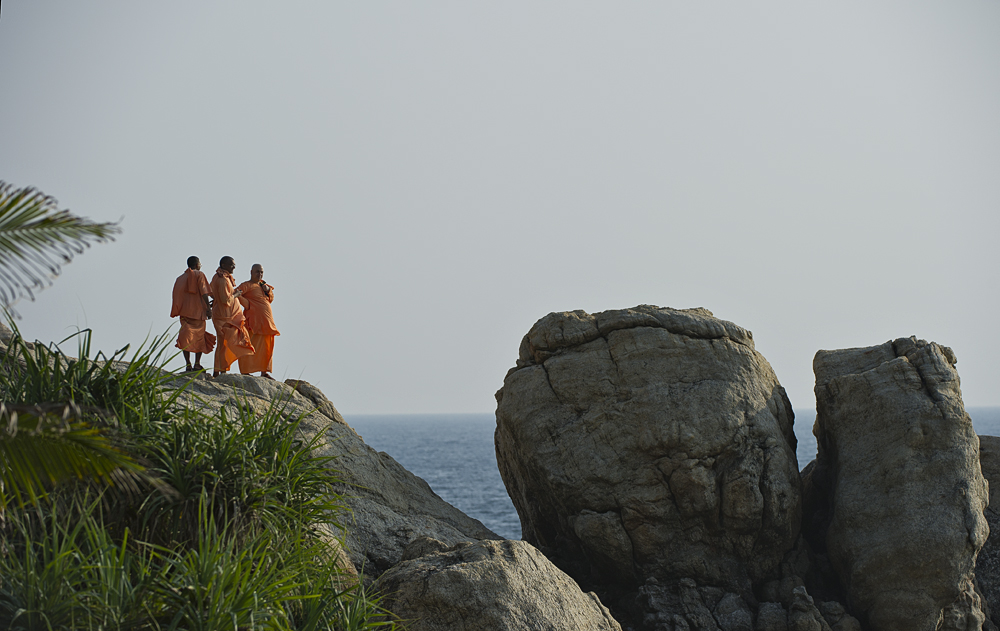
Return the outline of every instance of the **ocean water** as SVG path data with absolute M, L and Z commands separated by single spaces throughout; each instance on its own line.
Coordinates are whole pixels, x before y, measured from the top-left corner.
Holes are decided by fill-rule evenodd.
M 425 480 L 441 498 L 483 523 L 486 527 L 507 539 L 521 539 L 520 522 L 497 468 L 493 437 L 496 416 L 488 414 L 412 415 L 366 415 L 346 416 L 345 420 L 373 449 L 386 452 L 411 472 Z
M 487 414 L 415 415 L 350 415 L 345 419 L 364 439 L 367 444 L 377 450 L 386 452 L 411 472 L 425 480 L 440 497 L 481 522 L 491 530 L 508 539 L 520 539 L 521 532 L 519 519 L 507 493 L 497 468 L 493 439 L 495 416 Z M 811 433 L 816 411 L 809 409 L 796 409 L 795 414 L 795 430 L 798 441 L 797 458 L 801 469 L 816 457 L 816 439 Z M 982 435 L 1000 435 L 1000 407 L 969 407 L 968 411 L 977 432 Z

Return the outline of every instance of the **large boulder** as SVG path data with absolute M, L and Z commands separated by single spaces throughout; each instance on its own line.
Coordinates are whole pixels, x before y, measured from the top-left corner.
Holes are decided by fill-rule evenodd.
M 303 381 L 289 380 L 285 383 L 249 375 L 225 374 L 210 380 L 178 377 L 174 385 L 187 385 L 178 400 L 179 404 L 211 413 L 225 406 L 250 405 L 261 411 L 274 404 L 283 406 L 288 417 L 304 416 L 300 428 L 303 439 L 308 440 L 321 433 L 317 448 L 318 455 L 335 457 L 333 465 L 343 481 L 338 491 L 345 496 L 350 512 L 346 516 L 345 543 L 352 562 L 367 577 L 375 577 L 400 561 L 406 545 L 421 537 L 432 537 L 452 545 L 459 542 L 501 538 L 477 520 L 471 518 L 436 495 L 425 481 L 406 470 L 388 454 L 374 450 L 348 425 L 334 406 L 320 390 Z
M 584 585 L 601 590 L 633 590 L 650 578 L 672 581 L 685 577 L 703 584 L 723 587 L 754 603 L 751 584 L 774 575 L 785 552 L 795 544 L 800 522 L 800 488 L 791 405 L 767 361 L 755 351 L 751 333 L 702 309 L 678 310 L 647 305 L 592 314 L 581 311 L 548 314 L 536 323 L 522 341 L 517 365 L 508 373 L 497 396 L 495 444 L 500 472 L 520 517 L 524 539 L 540 547 L 555 563 Z
M 989 534 L 983 511 L 987 503 L 987 485 L 979 469 L 979 440 L 963 407 L 954 353 L 948 348 L 913 338 L 902 338 L 875 347 L 818 352 L 815 361 L 817 416 L 814 431 L 818 441 L 818 456 L 811 476 L 810 505 L 819 513 L 805 518 L 814 530 L 809 537 L 828 556 L 846 592 L 848 608 L 872 631 L 932 631 L 936 629 L 980 629 L 984 618 L 972 581 L 976 556 Z
M 584 593 L 572 579 L 553 565 L 535 548 L 523 541 L 483 541 L 447 547 L 439 542 L 418 540 L 402 562 L 381 576 L 375 587 L 385 595 L 382 606 L 407 622 L 407 630 L 416 631 L 622 631 L 620 627 L 594 593 Z

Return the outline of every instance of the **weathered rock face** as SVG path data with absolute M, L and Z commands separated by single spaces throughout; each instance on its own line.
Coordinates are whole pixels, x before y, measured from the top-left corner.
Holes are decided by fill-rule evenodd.
M 989 484 L 989 505 L 984 512 L 990 531 L 989 537 L 978 555 L 975 572 L 978 587 L 993 625 L 1000 625 L 1000 437 L 990 436 L 979 436 L 980 444 L 980 461 L 982 474 Z
M 793 417 L 789 401 L 767 361 L 754 350 L 751 333 L 702 309 L 679 310 L 642 306 L 590 315 L 582 311 L 550 314 L 537 322 L 523 339 L 517 366 L 509 372 L 498 395 L 496 442 L 499 469 L 521 520 L 524 539 L 542 548 L 564 570 L 584 584 L 638 586 L 651 577 L 669 580 L 688 577 L 702 584 L 721 586 L 752 600 L 751 582 L 768 577 L 797 539 L 800 516 L 800 483 L 794 448 Z
M 913 338 L 902 338 L 876 347 L 818 352 L 815 358 L 817 417 L 815 428 L 819 451 L 811 481 L 821 519 L 806 518 L 807 522 L 826 531 L 810 533 L 810 539 L 823 546 L 846 591 L 849 609 L 874 631 L 914 631 L 942 629 L 980 629 L 984 617 L 972 585 L 976 555 L 989 534 L 983 511 L 988 500 L 987 487 L 979 468 L 979 441 L 962 403 L 955 357 L 950 349 Z
M 660 631 L 862 631 L 859 622 L 847 613 L 842 605 L 836 602 L 821 602 L 817 605 L 804 586 L 799 584 L 777 599 L 756 604 L 756 611 L 740 596 L 716 587 L 698 586 L 694 580 L 685 578 L 674 583 L 662 585 L 651 579 L 637 591 L 636 606 L 644 613 L 640 627 Z
M 226 374 L 210 380 L 193 380 L 180 399 L 180 403 L 210 411 L 225 406 L 234 407 L 240 400 L 262 411 L 276 401 L 287 400 L 286 412 L 290 416 L 306 415 L 300 429 L 304 439 L 309 440 L 319 432 L 326 432 L 319 444 L 319 454 L 336 456 L 334 464 L 345 484 L 339 491 L 345 496 L 352 513 L 344 536 L 351 562 L 368 577 L 376 576 L 401 560 L 404 548 L 415 539 L 428 535 L 449 544 L 482 539 L 501 539 L 478 521 L 469 517 L 437 496 L 425 481 L 409 472 L 387 454 L 376 451 L 364 443 L 320 390 L 305 382 L 293 380 L 284 383 L 247 375 Z
M 423 555 L 402 562 L 380 577 L 376 585 L 385 596 L 383 605 L 398 616 L 409 621 L 406 628 L 415 631 L 563 631 L 583 629 L 597 631 L 620 631 L 621 627 L 593 593 L 583 593 L 573 580 L 553 565 L 537 549 L 522 541 L 506 541 L 463 543 L 447 548 L 439 542 L 418 542 L 419 550 L 406 556 Z

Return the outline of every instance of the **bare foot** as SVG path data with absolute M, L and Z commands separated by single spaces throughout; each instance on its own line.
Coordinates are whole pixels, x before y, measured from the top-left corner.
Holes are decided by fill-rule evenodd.
M 261 372 L 261 377 L 273 380 L 273 378 L 271 375 L 264 371 Z

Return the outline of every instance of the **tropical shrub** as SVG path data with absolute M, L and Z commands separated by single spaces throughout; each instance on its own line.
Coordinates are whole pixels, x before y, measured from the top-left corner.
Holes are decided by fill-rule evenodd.
M 33 501 L 7 504 L 0 512 L 0 629 L 232 630 L 236 629 L 353 630 L 397 627 L 375 599 L 337 566 L 337 542 L 328 538 L 346 509 L 334 489 L 338 481 L 330 459 L 312 453 L 318 439 L 303 442 L 297 430 L 302 419 L 289 418 L 286 402 L 275 401 L 261 413 L 246 401 L 213 415 L 176 406 L 178 376 L 165 370 L 169 337 L 163 335 L 140 347 L 125 364 L 127 348 L 110 355 L 90 355 L 90 331 L 77 333 L 78 357 L 67 356 L 58 345 L 27 344 L 16 333 L 0 363 L 0 397 L 15 409 L 37 406 L 49 398 L 68 400 L 74 411 L 58 440 L 71 443 L 81 431 L 136 467 L 126 491 L 114 476 L 71 476 L 75 481 L 54 485 L 50 479 L 39 479 Z M 11 461 L 0 446 L 5 490 Z

